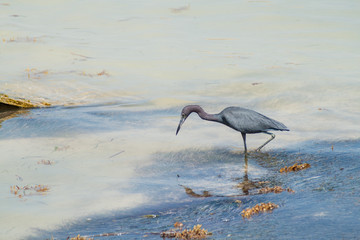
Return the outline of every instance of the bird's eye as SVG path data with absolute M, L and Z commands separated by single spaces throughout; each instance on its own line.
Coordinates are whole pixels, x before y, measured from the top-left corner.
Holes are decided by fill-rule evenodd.
M 185 117 L 185 113 L 182 113 L 182 117 Z

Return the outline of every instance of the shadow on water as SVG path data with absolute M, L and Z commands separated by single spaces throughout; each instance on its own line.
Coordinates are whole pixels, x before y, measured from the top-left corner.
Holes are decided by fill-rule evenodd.
M 105 233 L 111 233 L 105 239 L 158 239 L 160 232 L 172 229 L 175 222 L 183 222 L 185 229 L 201 223 L 205 228 L 214 234 L 209 239 L 325 239 L 356 238 L 360 232 L 360 195 L 358 188 L 360 181 L 359 171 L 360 167 L 360 152 L 352 149 L 359 148 L 360 140 L 334 143 L 325 142 L 317 143 L 315 148 L 311 143 L 303 145 L 300 149 L 285 151 L 275 151 L 264 153 L 251 153 L 247 159 L 241 154 L 222 149 L 204 150 L 189 149 L 181 152 L 158 153 L 153 156 L 155 164 L 138 169 L 139 175 L 133 186 L 133 192 L 141 191 L 155 199 L 151 204 L 126 211 L 113 212 L 109 214 L 93 216 L 65 225 L 55 231 L 39 231 L 35 239 L 44 238 L 64 239 L 69 236 L 85 235 L 95 237 Z M 279 208 L 267 213 L 258 214 L 249 219 L 244 219 L 241 215 L 241 211 L 262 202 L 272 202 L 279 205 Z M 295 193 L 284 192 L 280 193 L 258 194 L 258 187 L 275 186 L 290 187 Z M 280 173 L 278 169 L 299 162 L 306 162 L 312 166 L 308 169 L 296 172 Z
M 19 116 L 24 114 L 29 113 L 29 110 L 23 109 L 13 106 L 0 103 L 0 129 L 2 125 L 1 124 L 5 121 Z
M 266 183 L 270 183 L 269 182 L 263 181 L 254 181 L 249 179 L 248 168 L 248 155 L 244 155 L 243 176 L 244 177 L 238 177 L 230 179 L 237 184 L 233 187 L 241 192 L 239 194 L 227 195 L 220 195 L 212 194 L 207 190 L 203 190 L 202 193 L 195 193 L 192 188 L 179 184 L 179 186 L 183 187 L 185 191 L 185 192 L 188 196 L 196 198 L 209 197 L 240 197 L 250 195 L 255 195 L 259 193 L 252 191 L 263 187 Z M 218 175 L 219 179 L 222 175 Z

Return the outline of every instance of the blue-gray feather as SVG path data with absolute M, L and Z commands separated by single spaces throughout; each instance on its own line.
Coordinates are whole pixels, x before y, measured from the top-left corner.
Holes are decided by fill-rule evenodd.
M 289 129 L 283 124 L 275 120 L 265 116 L 255 111 L 249 109 L 238 107 L 228 107 L 218 114 L 216 114 L 218 119 L 224 124 L 234 129 L 243 133 L 256 133 L 265 132 L 269 130 L 289 131 Z
M 192 112 L 196 112 L 200 118 L 208 121 L 212 121 L 221 123 L 226 125 L 242 133 L 244 143 L 245 153 L 247 152 L 246 139 L 246 134 L 259 133 L 265 133 L 271 135 L 271 139 L 268 140 L 257 149 L 258 152 L 259 150 L 276 137 L 274 134 L 267 131 L 272 130 L 289 131 L 289 129 L 283 124 L 275 120 L 265 116 L 255 111 L 249 109 L 238 107 L 230 107 L 226 108 L 221 112 L 217 114 L 209 114 L 204 111 L 200 106 L 196 105 L 188 105 L 183 108 L 181 114 L 181 118 L 178 126 L 176 131 L 176 135 L 177 135 L 182 125 L 187 118 Z

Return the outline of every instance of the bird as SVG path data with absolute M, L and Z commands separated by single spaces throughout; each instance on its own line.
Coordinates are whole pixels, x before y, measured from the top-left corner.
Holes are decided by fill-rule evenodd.
M 181 114 L 181 118 L 178 126 L 176 131 L 176 135 L 177 135 L 181 127 L 189 115 L 194 112 L 198 114 L 200 118 L 204 120 L 217 122 L 225 125 L 241 133 L 242 135 L 244 147 L 244 153 L 247 154 L 246 134 L 265 133 L 272 137 L 259 147 L 255 151 L 260 151 L 263 147 L 275 138 L 275 134 L 268 131 L 272 130 L 285 131 L 290 131 L 284 124 L 259 113 L 253 110 L 247 109 L 242 107 L 238 107 L 232 106 L 226 108 L 217 114 L 209 114 L 204 111 L 203 108 L 198 105 L 187 105 L 182 109 Z

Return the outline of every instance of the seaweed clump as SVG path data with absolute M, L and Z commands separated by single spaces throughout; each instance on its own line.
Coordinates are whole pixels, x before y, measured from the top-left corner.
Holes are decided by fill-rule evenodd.
M 180 229 L 178 230 L 173 231 L 173 230 L 160 233 L 160 236 L 165 239 L 166 238 L 186 239 L 203 239 L 210 235 L 212 235 L 212 233 L 207 231 L 207 230 L 200 228 L 203 226 L 199 224 L 194 226 L 193 229 L 184 229 L 182 232 L 181 229 L 183 225 L 182 223 L 177 222 L 173 225 L 178 228 Z
M 292 172 L 302 170 L 309 168 L 310 168 L 311 165 L 307 163 L 300 164 L 296 163 L 294 165 L 287 167 L 286 165 L 285 167 L 280 169 L 280 173 L 287 172 Z
M 18 99 L 12 98 L 5 94 L 1 94 L 0 92 L 0 103 L 7 105 L 13 106 L 21 108 L 31 108 L 42 107 L 46 107 L 51 106 L 51 104 L 46 102 L 42 102 L 37 104 L 33 103 L 29 100 L 23 99 Z
M 48 165 L 53 165 L 54 163 L 55 162 L 48 160 L 43 160 L 45 159 L 38 161 L 37 164 Z
M 49 191 L 50 189 L 48 186 L 39 184 L 34 186 L 29 186 L 27 185 L 23 187 L 20 187 L 16 185 L 10 187 L 10 192 L 14 194 L 16 196 L 20 198 L 27 196 L 34 195 L 43 194 Z
M 70 238 L 70 240 L 93 240 L 93 238 L 91 238 L 83 236 L 78 235 L 75 237 Z
M 280 186 L 277 186 L 273 187 L 267 187 L 259 189 L 258 193 L 260 194 L 275 193 L 280 193 L 284 191 L 285 191 L 289 192 L 294 193 L 294 190 L 293 190 L 289 188 L 285 189 Z
M 37 106 L 29 101 L 31 100 L 15 99 L 11 98 L 8 96 L 4 94 L 0 94 L 0 102 L 4 104 L 15 106 L 23 108 L 32 108 Z
M 202 194 L 195 193 L 191 188 L 180 185 L 185 189 L 185 193 L 190 196 L 196 198 L 200 198 L 211 197 L 214 195 L 210 194 L 210 192 L 208 191 L 202 191 Z
M 279 206 L 273 203 L 269 202 L 270 203 L 262 203 L 258 204 L 251 208 L 248 208 L 242 211 L 241 215 L 245 218 L 249 218 L 253 215 L 258 214 L 261 212 L 267 212 L 271 211 Z

